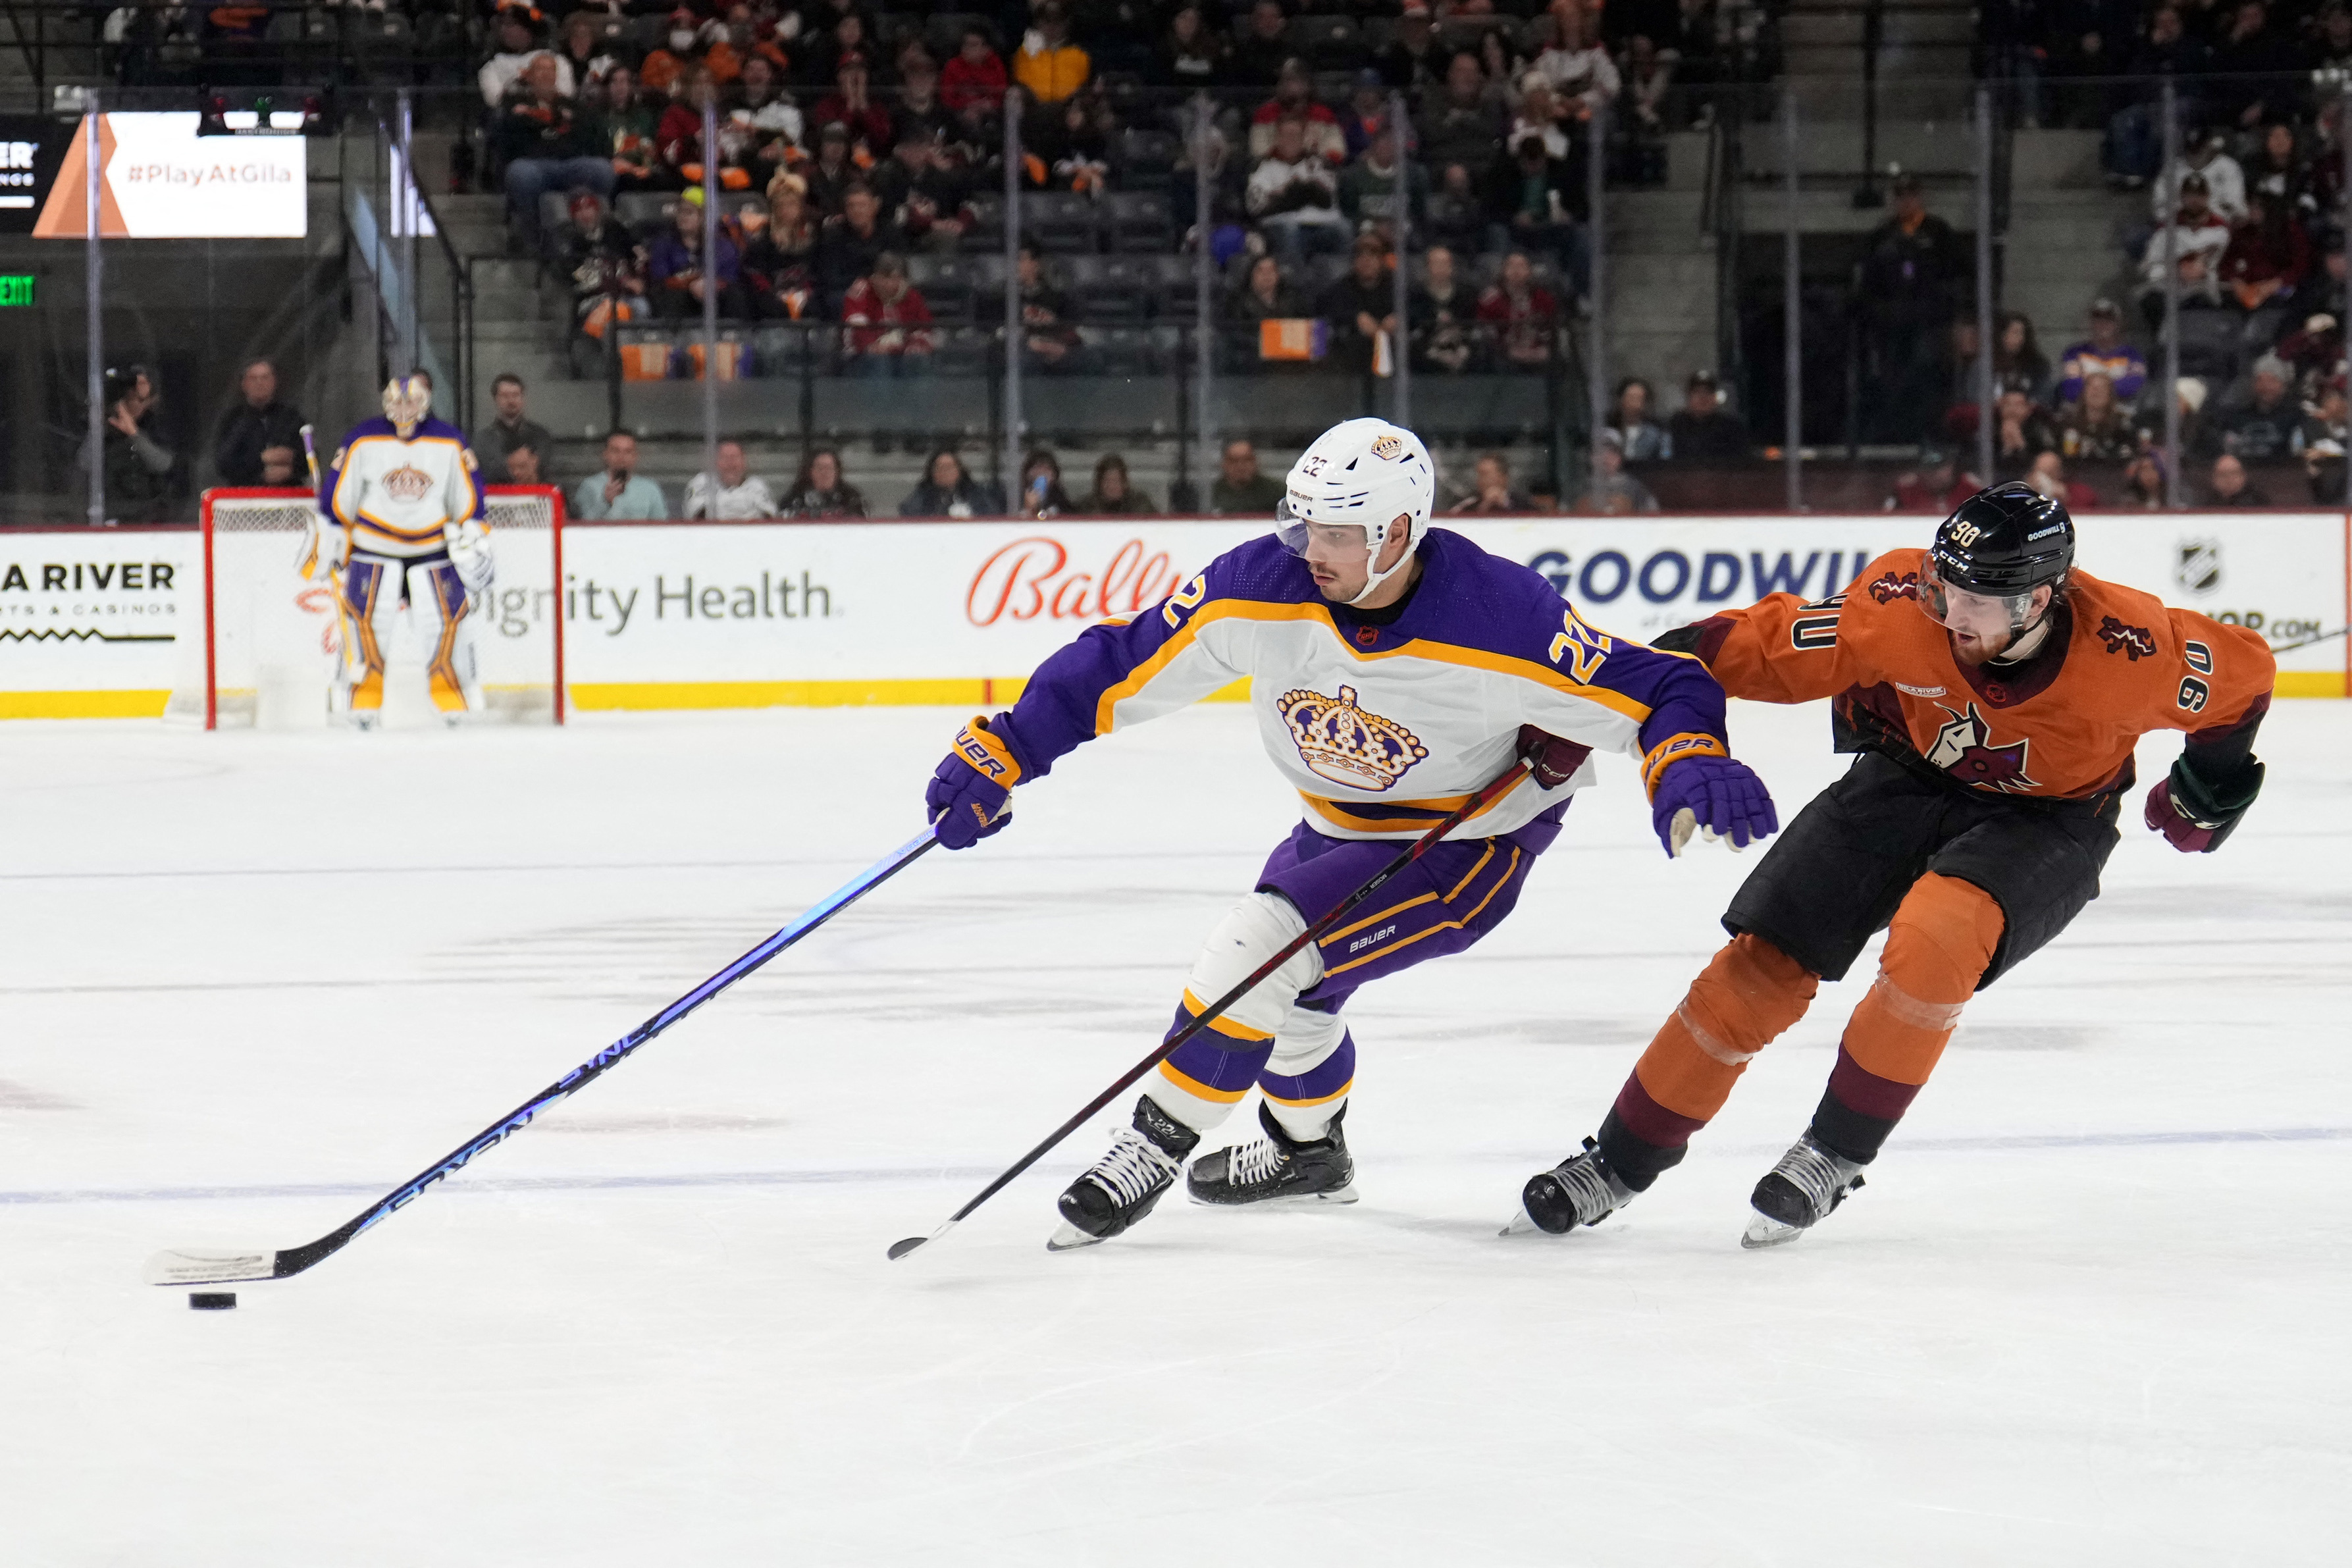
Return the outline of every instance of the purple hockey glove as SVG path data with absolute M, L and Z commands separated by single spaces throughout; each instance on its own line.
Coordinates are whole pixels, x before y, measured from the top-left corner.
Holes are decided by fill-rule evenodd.
M 2152 786 L 2146 799 L 2143 820 L 2149 828 L 2161 834 L 2176 849 L 2185 853 L 2210 853 L 2227 838 L 2260 791 L 2264 771 L 2263 763 L 2249 759 L 2225 784 L 2217 785 L 2206 779 L 2185 757 L 2176 763 L 2168 778 Z
M 1682 856 L 1695 830 L 1709 839 L 1727 838 L 1735 850 L 1742 849 L 1778 830 L 1777 812 L 1763 782 L 1745 764 L 1727 757 L 1698 754 L 1674 758 L 1659 773 L 1653 800 L 1653 825 L 1669 858 Z
M 986 717 L 976 716 L 957 736 L 952 750 L 940 764 L 924 795 L 927 816 L 934 822 L 937 842 L 950 850 L 963 849 L 999 831 L 1010 822 L 1009 789 L 1022 778 L 1021 766 L 1003 739 L 990 730 Z

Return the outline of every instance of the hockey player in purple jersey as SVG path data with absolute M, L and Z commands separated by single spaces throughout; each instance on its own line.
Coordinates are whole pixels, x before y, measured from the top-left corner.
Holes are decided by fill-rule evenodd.
M 1594 749 L 1637 757 L 1661 841 L 1675 856 L 1696 829 L 1745 847 L 1778 827 L 1764 784 L 1728 753 L 1721 689 L 1697 660 L 1615 638 L 1585 624 L 1540 575 L 1429 524 L 1436 476 L 1422 441 L 1402 427 L 1365 417 L 1332 427 L 1291 468 L 1275 534 L 1232 550 L 1150 611 L 1092 626 L 1038 668 L 1013 710 L 971 720 L 935 773 L 925 797 L 940 844 L 961 850 L 1006 826 L 1009 792 L 1089 739 L 1178 710 L 1244 676 L 1267 754 L 1301 796 L 1303 821 L 1272 854 L 1251 891 L 1211 934 L 1193 966 L 1171 1027 L 1188 1024 L 1443 817 L 1525 755 L 1535 770 L 1383 888 L 1365 911 L 1304 949 L 1162 1063 L 1109 1150 L 1061 1195 L 1054 1250 L 1108 1240 L 1147 1215 L 1202 1141 L 1256 1084 L 1265 1138 L 1195 1160 L 1187 1184 L 1195 1202 L 1353 1201 L 1353 1166 L 1341 1129 L 1357 1054 L 1342 1009 L 1365 983 L 1472 945 L 1507 916 L 1536 858 L 1558 835 L 1572 793 L 1591 781 Z

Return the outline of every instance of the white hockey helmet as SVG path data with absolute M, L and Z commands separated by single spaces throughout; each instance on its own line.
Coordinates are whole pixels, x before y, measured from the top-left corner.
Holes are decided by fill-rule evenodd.
M 1429 527 L 1437 488 L 1433 464 L 1423 442 L 1409 430 L 1375 416 L 1347 420 L 1324 432 L 1292 466 L 1276 515 L 1278 537 L 1294 554 L 1305 552 L 1308 526 L 1356 526 L 1363 531 L 1368 563 L 1374 562 L 1391 537 L 1391 527 L 1402 518 L 1408 530 L 1409 548 L 1388 571 L 1371 571 L 1356 604 L 1370 596 L 1386 579 L 1403 569 Z
M 404 440 L 411 437 L 418 425 L 432 413 L 433 390 L 430 379 L 422 374 L 412 374 L 392 380 L 384 389 L 383 402 L 384 415 Z

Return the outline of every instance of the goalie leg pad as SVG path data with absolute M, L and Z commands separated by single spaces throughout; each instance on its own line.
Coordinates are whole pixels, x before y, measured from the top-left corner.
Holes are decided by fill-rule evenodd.
M 426 666 L 429 692 L 436 708 L 445 714 L 479 710 L 481 700 L 467 592 L 455 564 L 445 557 L 409 564 L 405 580 L 418 642 L 427 649 Z
M 355 552 L 345 567 L 341 592 L 341 652 L 336 680 L 336 709 L 346 713 L 371 717 L 381 711 L 385 666 L 383 649 L 400 596 L 391 576 L 395 564 L 379 557 Z
M 1292 1014 L 1297 994 L 1321 977 L 1321 957 L 1309 943 L 1160 1065 L 1152 1097 L 1171 1116 L 1200 1131 L 1219 1124 L 1256 1079 L 1276 1048 L 1276 1036 Z M 1256 891 L 1241 900 L 1210 935 L 1192 968 L 1170 1033 L 1185 1027 L 1306 929 L 1306 922 L 1288 900 L 1276 894 Z

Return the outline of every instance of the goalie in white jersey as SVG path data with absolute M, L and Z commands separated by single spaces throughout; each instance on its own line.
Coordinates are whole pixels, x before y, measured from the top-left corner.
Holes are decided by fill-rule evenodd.
M 1614 638 L 1588 626 L 1539 574 L 1430 524 L 1435 474 L 1423 444 L 1408 430 L 1369 417 L 1342 423 L 1321 437 L 1291 469 L 1276 533 L 1236 548 L 1150 611 L 1091 627 L 1039 668 L 1012 711 L 972 720 L 934 776 L 926 798 L 940 844 L 961 849 L 1002 828 L 1010 787 L 1038 775 L 1083 742 L 1194 702 L 1244 676 L 1267 754 L 1301 797 L 1302 819 L 1196 959 L 1170 1033 L 1187 1026 L 1221 996 L 1523 755 L 1536 763 L 1531 775 L 1470 817 L 1334 931 L 1303 950 L 1163 1061 L 1112 1149 L 1063 1194 L 1056 1249 L 1109 1239 L 1148 1215 L 1202 1138 L 1255 1086 L 1265 1139 L 1193 1161 L 1188 1190 L 1200 1202 L 1349 1201 L 1354 1170 L 1340 1131 L 1357 1055 L 1341 1010 L 1364 983 L 1471 945 L 1507 916 L 1537 857 L 1557 837 L 1572 793 L 1591 780 L 1591 751 L 1637 757 L 1661 840 L 1676 854 L 1696 826 L 1746 845 L 1777 826 L 1763 784 L 1727 752 L 1723 689 L 1697 660 Z M 1227 764 L 1201 758 L 1204 776 Z
M 318 536 L 303 575 L 341 573 L 341 651 L 335 685 L 335 707 L 361 728 L 373 728 L 382 715 L 386 647 L 401 605 L 407 605 L 418 641 L 426 650 L 428 689 L 436 708 L 451 722 L 482 705 L 468 610 L 491 585 L 493 564 L 488 538 L 486 498 L 473 456 L 457 427 L 431 416 L 432 384 L 424 375 L 411 375 L 386 385 L 383 417 L 362 422 L 347 435 L 320 485 Z

